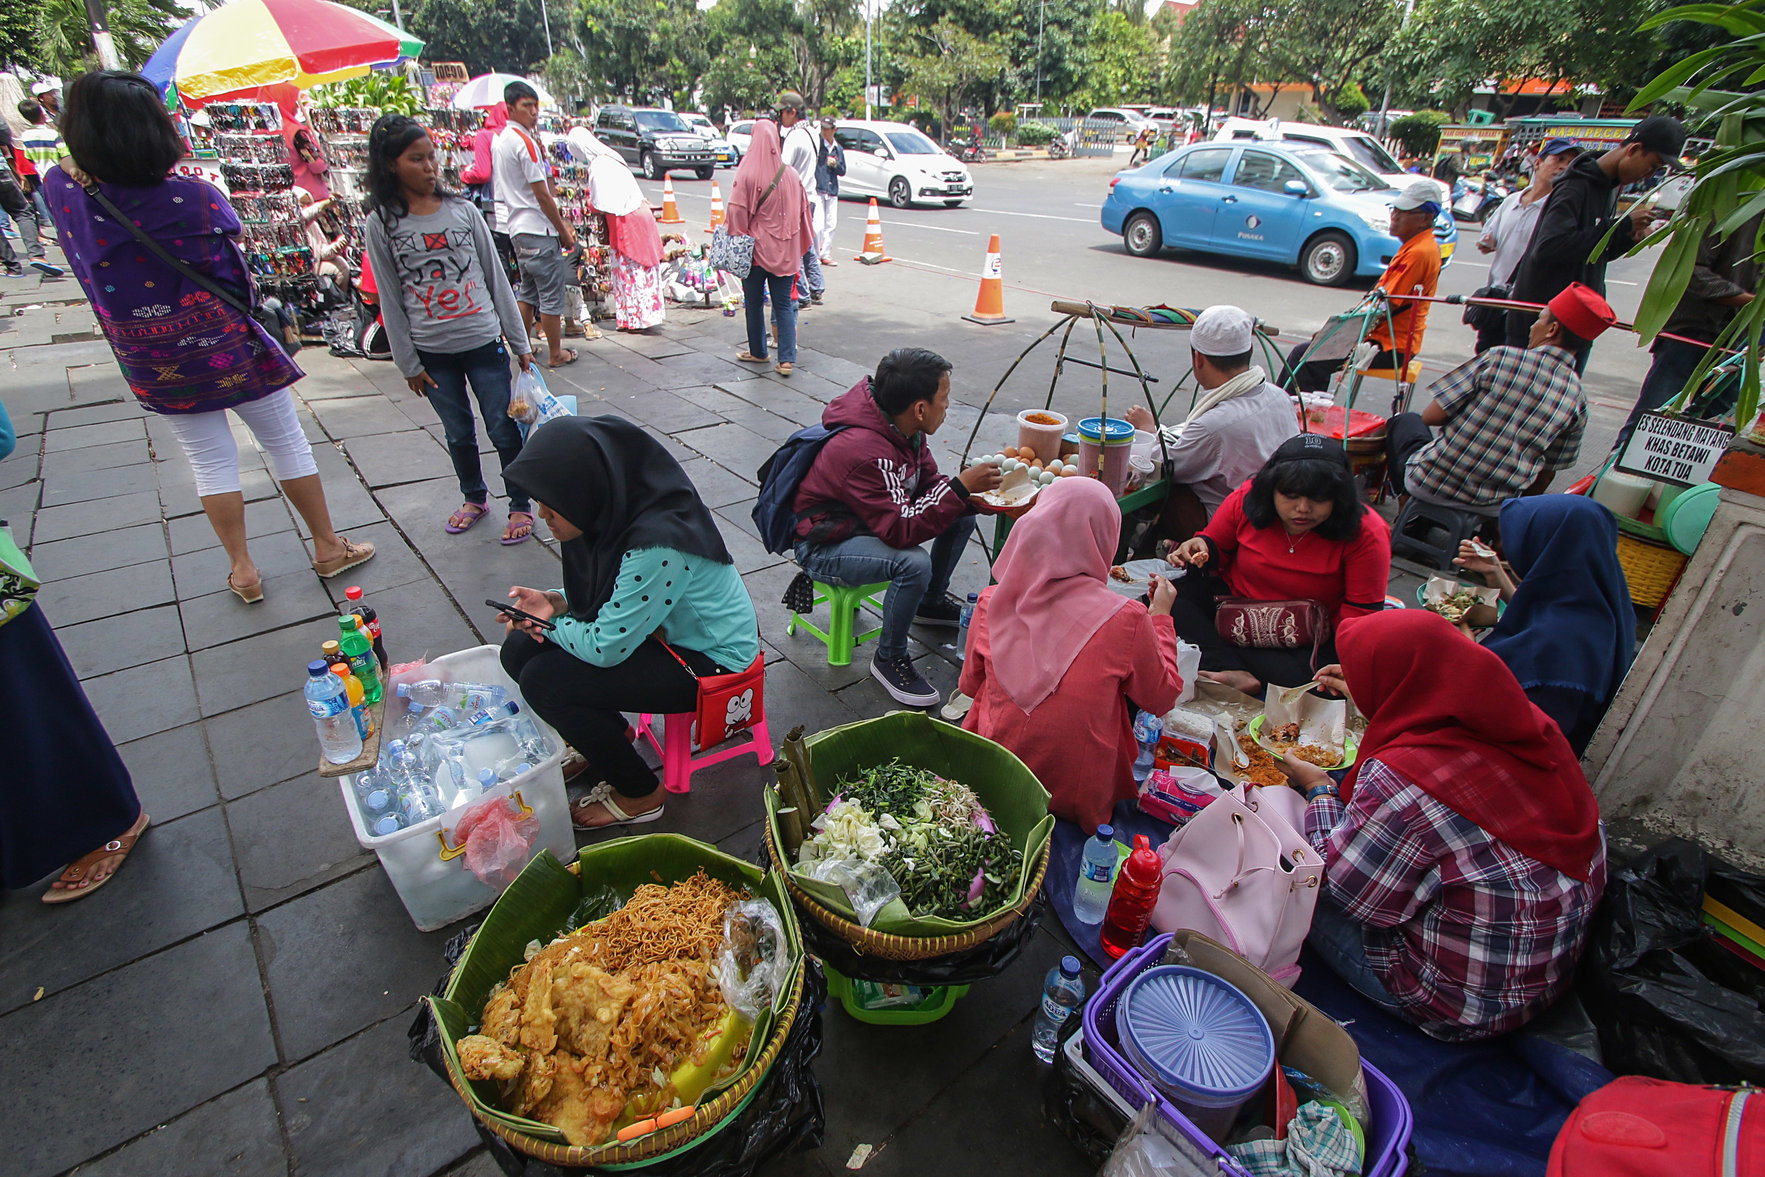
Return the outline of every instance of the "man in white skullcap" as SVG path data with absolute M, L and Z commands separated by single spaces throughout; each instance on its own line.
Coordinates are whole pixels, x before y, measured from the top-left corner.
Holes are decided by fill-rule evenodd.
M 1254 319 L 1243 308 L 1220 304 L 1201 311 L 1190 330 L 1191 363 L 1201 393 L 1182 423 L 1161 428 L 1170 460 L 1173 489 L 1188 487 L 1210 517 L 1224 499 L 1257 471 L 1284 441 L 1299 432 L 1295 407 L 1288 394 L 1268 380 L 1263 368 L 1252 365 Z M 1125 416 L 1137 429 L 1152 430 L 1153 418 L 1143 406 L 1129 408 Z M 1162 454 L 1155 445 L 1152 457 L 1156 465 Z

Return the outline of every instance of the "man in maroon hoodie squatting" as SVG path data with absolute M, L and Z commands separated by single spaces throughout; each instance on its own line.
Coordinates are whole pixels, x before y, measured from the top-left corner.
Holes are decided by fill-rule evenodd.
M 912 665 L 906 645 L 910 624 L 958 627 L 961 607 L 947 592 L 951 575 L 975 526 L 969 494 L 993 489 L 1001 480 L 998 467 L 981 463 L 952 478 L 941 475 L 925 439 L 943 424 L 949 407 L 951 363 L 922 348 L 902 348 L 885 355 L 874 373 L 831 402 L 821 416 L 824 427 L 845 427 L 826 442 L 799 487 L 794 506 L 798 518 L 796 563 L 816 581 L 850 587 L 890 582 L 871 672 L 897 702 L 930 708 L 941 696 Z

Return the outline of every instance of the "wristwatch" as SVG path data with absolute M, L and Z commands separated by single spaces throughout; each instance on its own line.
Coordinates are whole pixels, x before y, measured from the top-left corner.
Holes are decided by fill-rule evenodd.
M 1309 803 L 1321 795 L 1326 795 L 1336 798 L 1340 797 L 1338 786 L 1332 782 L 1315 786 L 1305 792 L 1305 800 Z

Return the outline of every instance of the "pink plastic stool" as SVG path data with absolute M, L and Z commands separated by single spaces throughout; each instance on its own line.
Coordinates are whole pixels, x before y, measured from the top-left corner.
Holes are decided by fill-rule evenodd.
M 640 713 L 636 727 L 639 736 L 649 741 L 663 761 L 663 787 L 670 793 L 689 793 L 692 772 L 734 757 L 752 754 L 762 769 L 774 760 L 764 709 L 764 667 L 762 654 L 742 673 L 700 679 L 699 710 L 664 715 L 661 739 L 654 730 L 655 714 Z M 751 738 L 709 751 L 699 751 L 701 739 L 710 731 L 725 733 L 716 743 L 721 746 L 747 730 Z

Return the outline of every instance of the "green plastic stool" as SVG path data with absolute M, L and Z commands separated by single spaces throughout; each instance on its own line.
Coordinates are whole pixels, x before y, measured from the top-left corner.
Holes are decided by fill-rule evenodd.
M 829 628 L 825 631 L 819 628 L 804 615 L 793 612 L 786 629 L 787 635 L 794 635 L 799 624 L 828 647 L 828 663 L 832 666 L 846 666 L 850 664 L 855 646 L 880 634 L 881 626 L 855 635 L 855 619 L 861 604 L 869 603 L 880 613 L 882 609 L 881 597 L 889 587 L 888 582 L 856 587 L 833 586 L 816 580 L 813 585 L 815 595 L 811 606 L 828 603 L 830 610 Z

